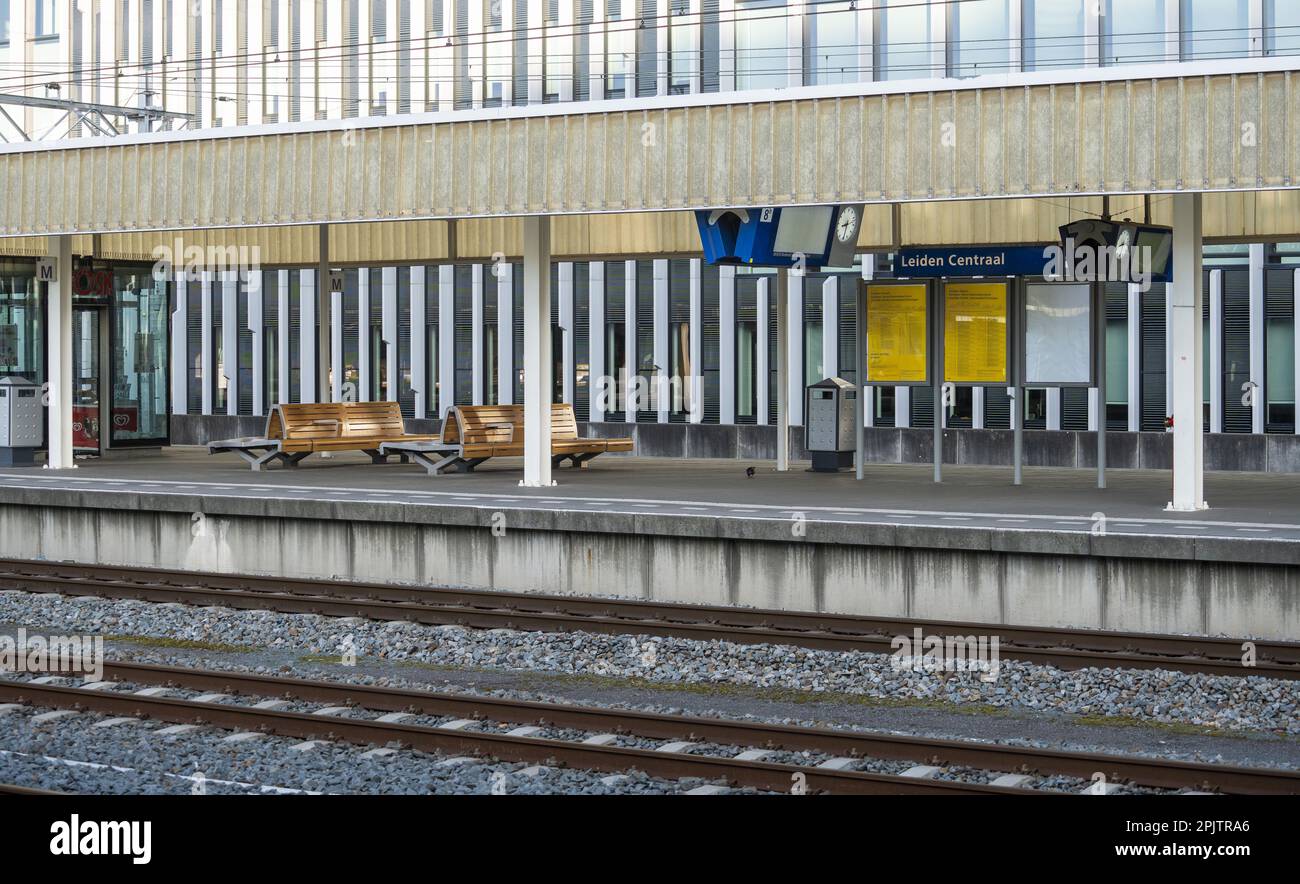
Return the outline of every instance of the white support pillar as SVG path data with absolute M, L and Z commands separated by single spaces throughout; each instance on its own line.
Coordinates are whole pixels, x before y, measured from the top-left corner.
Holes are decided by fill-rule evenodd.
M 802 407 L 803 367 L 805 362 L 803 349 L 804 339 L 804 292 L 805 274 L 791 270 L 778 272 L 785 282 L 785 297 L 778 302 L 778 307 L 783 306 L 785 319 L 785 342 L 782 348 L 784 359 L 785 382 L 782 387 L 787 405 L 787 422 L 797 426 L 803 423 Z
M 803 48 L 805 28 L 806 5 L 804 0 L 788 0 L 786 7 L 786 53 L 787 85 L 794 88 L 803 85 Z
M 1252 400 L 1252 433 L 1264 434 L 1267 396 L 1264 359 L 1265 351 L 1265 275 L 1264 267 L 1265 246 L 1261 243 L 1249 244 L 1249 340 L 1250 344 L 1249 379 L 1254 385 Z
M 479 263 L 471 264 L 471 405 L 483 405 L 485 401 L 484 394 L 485 387 L 484 370 L 484 288 L 483 265 Z
M 291 270 L 279 270 L 277 280 L 277 355 L 278 371 L 277 388 L 278 404 L 291 402 L 290 387 L 290 298 L 289 291 Z
M 239 331 L 238 314 L 238 272 L 226 270 L 220 273 L 223 324 L 222 331 L 222 346 L 223 356 L 221 370 L 226 382 L 226 415 L 238 415 L 238 367 L 239 363 L 238 344 Z
M 1101 2 L 1084 4 L 1084 35 L 1083 46 L 1085 67 L 1099 67 L 1101 51 L 1101 33 L 1102 25 Z
M 702 364 L 702 260 L 694 257 L 690 262 L 689 313 L 689 369 L 686 377 L 680 379 L 684 393 L 687 397 L 688 422 L 697 424 L 703 421 L 703 400 L 704 390 Z
M 513 277 L 514 265 L 508 261 L 495 262 L 498 333 L 498 346 L 497 350 L 499 385 L 498 398 L 499 404 L 514 404 L 514 339 L 513 335 L 514 321 Z
M 931 76 L 935 78 L 944 78 L 947 74 L 948 15 L 949 3 L 931 3 L 929 9 L 931 15 L 930 38 L 930 52 Z
M 398 401 L 399 358 L 398 333 L 397 267 L 384 267 L 381 271 L 381 335 L 385 348 L 385 367 L 386 397 L 387 401 Z
M 788 448 L 790 417 L 790 398 L 789 385 L 791 381 L 789 334 L 789 270 L 778 269 L 776 275 L 777 347 L 778 360 L 777 373 L 777 442 L 776 471 L 781 472 L 789 470 L 789 455 Z
M 1141 329 L 1140 315 L 1141 305 L 1141 287 L 1137 284 L 1129 284 L 1126 318 L 1128 357 L 1127 383 L 1128 387 L 1128 431 L 1139 432 L 1141 424 Z
M 1249 0 L 1248 7 L 1249 49 L 1249 55 L 1255 57 L 1262 56 L 1266 49 L 1264 25 L 1265 27 L 1264 12 L 1265 0 Z
M 409 326 L 411 365 L 410 369 L 415 419 L 426 419 L 428 412 L 428 399 L 427 380 L 429 376 L 428 365 L 426 318 L 426 268 L 422 265 L 410 266 L 409 305 Z
M 214 371 L 213 348 L 212 271 L 202 270 L 200 275 L 201 330 L 200 349 L 200 359 L 201 415 L 211 415 L 213 406 L 213 375 Z
M 669 0 L 642 0 L 643 8 L 648 7 L 652 10 L 649 26 L 656 28 L 656 95 L 667 95 L 669 90 L 670 26 L 671 13 Z M 628 0 L 629 3 L 637 0 Z
M 757 280 L 756 291 L 756 325 L 757 329 L 756 354 L 756 420 L 759 425 L 767 425 L 769 418 L 769 392 L 770 388 L 769 341 L 770 296 L 773 276 L 764 275 Z
M 668 423 L 670 406 L 669 383 L 670 362 L 669 353 L 669 298 L 668 259 L 654 259 L 653 264 L 653 322 L 654 398 L 658 423 Z
M 1223 325 L 1223 270 L 1217 269 L 1210 272 L 1210 344 L 1209 348 L 1210 402 L 1210 433 L 1223 433 L 1223 369 L 1222 365 Z
M 316 295 L 318 324 L 316 330 L 316 394 L 320 401 L 329 401 L 331 388 L 330 379 L 330 348 L 331 344 L 330 321 L 330 300 L 329 225 L 318 225 L 318 264 L 316 276 Z
M 48 375 L 46 392 L 48 404 L 47 453 L 46 467 L 52 469 L 75 468 L 72 434 L 72 284 L 73 280 L 72 239 L 70 235 L 48 237 L 53 253 L 50 257 L 55 278 L 47 283 Z
M 520 484 L 529 487 L 548 487 L 554 484 L 551 478 L 551 398 L 550 269 L 550 216 L 526 216 L 523 222 L 524 284 L 524 478 Z
M 604 406 L 614 387 L 612 381 L 606 378 L 607 371 L 605 357 L 605 262 L 597 260 L 589 263 L 589 421 L 602 422 L 605 418 Z
M 1181 193 L 1173 195 L 1173 281 L 1171 301 L 1173 408 L 1173 497 L 1167 508 L 1174 511 L 1192 511 L 1206 508 L 1203 491 L 1202 372 L 1202 194 Z
M 575 402 L 575 381 L 576 377 L 574 339 L 574 301 L 573 278 L 574 266 L 572 262 L 562 262 L 557 267 L 558 294 L 558 323 L 561 330 L 562 350 L 562 401 L 571 404 Z
M 857 79 L 863 82 L 875 81 L 874 68 L 874 29 L 876 10 L 876 3 L 864 3 L 856 9 L 854 21 L 855 27 L 859 73 Z M 864 276 L 866 272 L 866 258 L 874 256 L 864 256 Z M 871 409 L 867 409 L 868 415 Z
M 973 429 L 984 429 L 984 422 L 985 388 L 981 386 L 976 386 L 972 388 L 972 421 L 971 425 Z
M 736 420 L 736 326 L 735 266 L 724 265 L 719 268 L 719 423 L 725 425 L 734 424 Z
M 448 411 L 455 403 L 455 358 L 454 265 L 440 265 L 439 270 L 439 293 L 438 334 L 439 338 L 438 391 L 437 417 L 445 418 Z
M 176 271 L 173 281 L 175 296 L 174 302 L 175 307 L 171 315 L 171 339 L 172 373 L 171 378 L 172 414 L 182 415 L 188 413 L 188 293 L 185 269 Z
M 637 288 L 638 282 L 636 260 L 624 261 L 625 284 L 624 289 L 624 310 L 625 364 L 626 376 L 624 386 L 626 392 L 625 419 L 626 423 L 635 423 L 637 419 L 637 411 L 646 404 L 640 400 L 645 398 L 646 392 L 637 387 L 638 372 L 637 327 Z
M 262 415 L 266 413 L 264 398 L 265 382 L 264 349 L 264 321 L 262 281 L 264 273 L 259 270 L 242 272 L 247 295 L 247 326 L 251 334 L 252 362 L 251 414 Z

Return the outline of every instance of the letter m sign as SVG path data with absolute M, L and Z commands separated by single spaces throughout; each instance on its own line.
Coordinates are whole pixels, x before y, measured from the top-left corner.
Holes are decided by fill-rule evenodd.
M 332 293 L 344 293 L 344 275 L 342 271 L 336 270 L 331 270 L 329 278 L 329 291 Z
M 36 274 L 37 281 L 50 283 L 57 282 L 57 261 L 53 258 L 40 258 L 37 263 Z

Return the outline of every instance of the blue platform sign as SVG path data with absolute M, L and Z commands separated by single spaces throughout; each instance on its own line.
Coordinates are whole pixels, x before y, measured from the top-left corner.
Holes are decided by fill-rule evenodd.
M 897 252 L 893 274 L 898 277 L 927 278 L 987 276 L 1042 276 L 1048 261 L 1045 246 L 1002 246 L 988 247 L 904 249 Z
M 1017 277 L 1041 277 L 1064 282 L 1116 281 L 1144 283 L 1172 281 L 1172 269 L 1166 255 L 1162 258 L 1157 254 L 1156 270 L 1148 269 L 1149 256 L 1139 262 L 1134 252 L 1132 264 L 1127 260 L 1114 264 L 1114 249 L 1097 251 L 1092 245 L 1077 245 L 1072 244 L 1068 251 L 1057 245 L 1027 246 L 966 247 L 903 249 L 896 253 L 894 277 L 905 278 Z

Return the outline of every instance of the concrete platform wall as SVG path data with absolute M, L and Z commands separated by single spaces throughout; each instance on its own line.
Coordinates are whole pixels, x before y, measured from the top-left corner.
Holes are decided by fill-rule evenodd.
M 636 445 L 636 456 L 736 459 L 774 459 L 776 455 L 776 427 L 749 425 L 618 423 L 585 424 L 583 432 L 597 437 L 632 436 Z M 1205 438 L 1205 467 L 1209 470 L 1300 473 L 1300 436 L 1288 434 L 1207 434 Z M 1026 430 L 1024 436 L 1024 464 L 1028 466 L 1096 468 L 1096 432 Z M 1011 465 L 1013 445 L 1012 431 L 960 429 L 944 432 L 944 463 L 964 465 Z M 1172 469 L 1172 434 L 1111 432 L 1107 434 L 1107 467 L 1118 469 Z M 921 428 L 867 428 L 864 435 L 868 463 L 932 463 L 933 430 Z M 215 415 L 178 415 L 171 418 L 172 444 L 202 445 L 212 440 L 262 434 L 266 419 L 259 417 Z M 794 459 L 807 460 L 802 426 L 791 428 L 790 452 Z M 441 425 L 438 420 L 406 421 L 410 433 L 437 433 Z
M 179 499 L 151 509 L 136 496 L 136 506 L 0 504 L 0 556 L 206 571 L 624 596 L 651 599 L 982 622 L 1300 639 L 1300 567 L 1199 556 L 1193 548 L 1144 552 L 1140 544 L 1121 538 L 1077 538 L 1073 550 L 1031 533 L 1009 534 L 1003 546 L 988 532 L 929 529 L 902 538 L 895 529 L 839 542 L 834 526 L 808 525 L 808 537 L 792 537 L 788 523 L 739 521 L 727 528 L 690 532 L 679 523 L 638 517 L 611 522 L 608 514 L 501 512 L 504 535 L 494 535 L 492 511 L 444 506 L 416 521 L 384 516 L 384 505 L 351 504 L 354 518 L 338 518 L 340 504 L 320 504 L 321 513 L 289 517 L 258 513 L 252 500 L 224 505 L 207 497 L 204 511 L 188 511 Z M 1109 541 L 1114 555 L 1089 554 L 1088 542 Z

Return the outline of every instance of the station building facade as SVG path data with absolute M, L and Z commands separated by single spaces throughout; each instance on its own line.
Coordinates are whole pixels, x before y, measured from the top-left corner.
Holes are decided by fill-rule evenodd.
M 120 106 L 155 106 L 193 115 L 196 126 L 272 125 L 292 121 L 885 80 L 929 80 L 1089 67 L 1300 54 L 1300 5 L 1284 0 L 1125 0 L 1001 0 L 775 3 L 755 0 L 130 0 L 0 0 L 0 92 Z M 502 253 L 488 259 L 344 267 L 341 290 L 331 296 L 331 390 L 317 390 L 317 278 L 313 267 L 259 265 L 238 273 L 158 274 L 149 262 L 81 258 L 74 287 L 75 393 L 92 426 L 78 443 L 84 449 L 189 442 L 255 429 L 271 404 L 321 398 L 394 399 L 413 420 L 434 420 L 456 403 L 522 402 L 522 270 Z M 580 420 L 635 425 L 642 453 L 762 455 L 770 437 L 743 430 L 776 422 L 775 283 L 771 272 L 707 265 L 691 253 L 600 255 L 551 265 L 555 399 L 573 402 Z M 1295 437 L 1295 322 L 1300 243 L 1224 241 L 1205 251 L 1206 429 L 1216 435 Z M 1036 389 L 1025 395 L 1025 428 L 1058 435 L 1043 444 L 1042 463 L 1065 462 L 1082 450 L 1067 437 L 1104 426 L 1115 432 L 1163 434 L 1169 412 L 1168 309 L 1165 287 L 1107 286 L 1106 403 L 1088 389 Z M 852 267 L 811 271 L 790 281 L 790 421 L 802 423 L 802 387 L 831 375 L 854 381 L 853 317 L 857 281 L 892 277 L 895 253 L 864 250 Z M 44 383 L 43 310 L 34 252 L 0 241 L 0 371 Z M 0 102 L 0 135 L 7 139 L 101 136 L 104 123 L 49 107 Z M 929 388 L 875 388 L 866 421 L 881 431 L 932 427 L 933 405 Z M 943 418 L 949 428 L 995 433 L 1011 426 L 1006 388 L 966 386 Z M 1300 448 L 1276 458 L 1236 445 L 1220 466 L 1300 470 Z M 1113 448 L 1116 465 L 1157 465 L 1134 436 L 1131 459 Z

